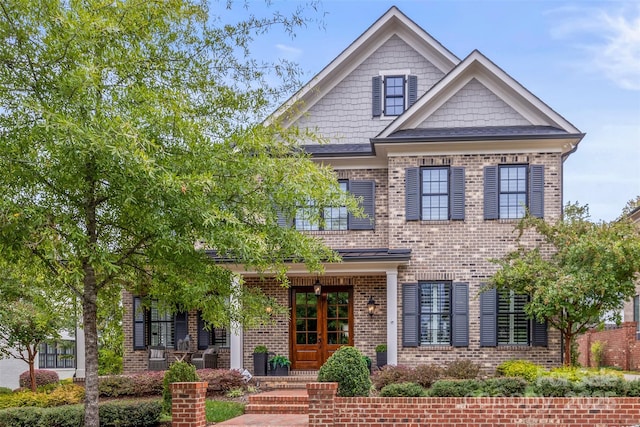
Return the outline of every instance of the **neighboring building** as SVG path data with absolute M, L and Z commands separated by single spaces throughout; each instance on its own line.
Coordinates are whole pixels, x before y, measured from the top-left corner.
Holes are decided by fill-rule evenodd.
M 84 332 L 79 327 L 74 336 L 65 331 L 62 332 L 59 340 L 54 343 L 49 344 L 45 343 L 40 344 L 34 366 L 37 369 L 44 369 L 53 371 L 57 373 L 60 379 L 75 378 L 84 378 Z M 29 365 L 25 362 L 19 359 L 11 358 L 0 359 L 0 387 L 6 387 L 14 389 L 19 387 L 19 377 L 21 373 L 28 371 Z
M 340 345 L 353 345 L 373 358 L 376 344 L 387 343 L 389 364 L 444 363 L 461 357 L 481 363 L 488 369 L 509 358 L 525 358 L 547 366 L 561 362 L 560 334 L 526 318 L 523 309 L 527 297 L 478 292 L 497 267 L 488 260 L 500 257 L 516 247 L 514 226 L 528 208 L 531 214 L 554 222 L 561 216 L 563 163 L 585 135 L 476 50 L 461 60 L 393 6 L 274 114 L 279 117 L 295 111 L 287 125 L 312 128 L 330 140 L 330 144 L 305 146 L 315 160 L 333 167 L 345 189 L 363 198 L 363 207 L 371 219 L 351 218 L 342 207 L 324 208 L 325 230 L 300 219 L 291 220 L 296 228 L 321 237 L 342 255 L 343 263 L 325 265 L 326 275 L 317 278 L 300 265 L 290 265 L 291 289 L 284 289 L 273 281 L 259 279 L 255 273 L 238 270 L 248 286 L 258 286 L 281 304 L 291 307 L 291 319 L 278 319 L 275 326 L 248 330 L 203 332 L 196 313 L 162 316 L 156 311 L 134 311 L 141 300 L 125 294 L 125 371 L 146 370 L 147 346 L 162 342 L 171 346 L 188 332 L 203 347 L 216 341 L 224 348 L 221 366 L 252 369 L 252 348 L 263 343 L 273 352 L 290 356 L 293 369 L 317 369 Z
M 640 281 L 636 285 L 636 294 L 634 298 L 630 301 L 625 302 L 623 309 L 623 321 L 628 322 L 632 321 L 634 322 L 638 322 L 638 329 L 639 333 L 638 335 L 640 338 Z M 636 224 L 640 227 L 640 205 L 634 209 L 634 210 L 630 212 L 628 216 L 632 222 Z

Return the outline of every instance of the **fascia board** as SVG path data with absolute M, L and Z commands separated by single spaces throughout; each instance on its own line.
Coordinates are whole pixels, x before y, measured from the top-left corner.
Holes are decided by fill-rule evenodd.
M 408 261 L 373 261 L 354 261 L 335 263 L 323 263 L 324 275 L 337 274 L 347 274 L 378 273 L 385 273 L 390 270 L 396 270 L 399 266 L 408 264 Z M 312 275 L 304 264 L 295 263 L 297 264 L 287 264 L 287 275 Z M 248 277 L 255 277 L 260 275 L 254 271 L 248 271 L 243 266 L 237 265 L 225 265 L 233 272 Z M 268 274 L 271 272 L 265 272 Z M 275 274 L 275 272 L 270 273 Z

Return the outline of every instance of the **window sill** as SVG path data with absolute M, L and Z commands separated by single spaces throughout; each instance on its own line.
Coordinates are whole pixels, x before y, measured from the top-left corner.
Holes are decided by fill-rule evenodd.
M 443 225 L 448 224 L 452 222 L 451 220 L 421 220 L 420 223 L 426 225 Z
M 313 235 L 336 235 L 349 234 L 347 233 L 351 230 L 300 230 L 301 233 Z
M 501 351 L 521 351 L 523 350 L 528 351 L 532 349 L 533 348 L 529 345 L 521 344 L 523 345 L 499 345 L 495 348 Z
M 432 351 L 451 351 L 455 348 L 454 347 L 449 345 L 439 345 L 436 344 L 432 345 L 422 345 L 419 347 L 421 350 Z

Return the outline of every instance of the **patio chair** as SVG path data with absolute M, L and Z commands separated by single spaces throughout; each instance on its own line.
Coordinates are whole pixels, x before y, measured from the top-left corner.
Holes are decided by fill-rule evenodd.
M 218 350 L 217 346 L 209 346 L 206 350 L 193 354 L 191 358 L 191 363 L 198 369 L 217 369 L 218 365 Z
M 150 346 L 149 349 L 148 370 L 153 371 L 161 371 L 167 369 L 167 359 L 166 348 L 163 346 Z

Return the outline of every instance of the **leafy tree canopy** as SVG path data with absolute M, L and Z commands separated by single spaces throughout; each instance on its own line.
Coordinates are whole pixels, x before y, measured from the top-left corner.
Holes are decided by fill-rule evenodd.
M 214 6 L 191 0 L 38 0 L 9 0 L 0 2 L 0 191 L 0 255 L 7 261 L 38 262 L 46 266 L 54 287 L 66 289 L 82 303 L 86 345 L 86 425 L 97 426 L 97 308 L 122 288 L 157 299 L 169 311 L 200 309 L 208 321 L 221 326 L 235 320 L 250 326 L 264 320 L 265 296 L 254 289 L 230 286 L 234 276 L 224 264 L 214 262 L 209 251 L 246 268 L 286 278 L 286 261 L 305 262 L 311 270 L 321 270 L 323 260 L 336 260 L 336 255 L 315 237 L 278 225 L 279 215 L 292 219 L 297 208 L 313 198 L 318 206 L 346 206 L 356 212 L 357 201 L 342 192 L 332 171 L 311 161 L 302 151 L 298 142 L 317 139 L 309 133 L 280 127 L 277 122 L 264 126 L 258 122 L 278 99 L 297 82 L 295 69 L 284 63 L 260 64 L 250 58 L 251 39 L 276 24 L 292 31 L 306 20 L 298 11 L 291 18 L 278 14 L 263 19 L 250 16 L 235 25 L 219 25 Z M 321 221 L 319 209 L 311 219 Z M 240 304 L 227 304 L 231 298 Z
M 565 345 L 565 364 L 570 362 L 570 343 L 574 336 L 599 323 L 605 314 L 620 309 L 624 301 L 635 295 L 635 281 L 640 270 L 640 231 L 626 219 L 607 223 L 594 223 L 589 220 L 588 207 L 575 204 L 567 204 L 563 218 L 552 225 L 541 219 L 526 217 L 519 222 L 518 227 L 521 236 L 525 233 L 536 233 L 540 238 L 534 247 L 524 244 L 500 260 L 493 260 L 501 267 L 490 280 L 489 286 L 502 290 L 510 290 L 531 296 L 525 308 L 526 313 L 539 321 L 546 321 L 563 334 Z

